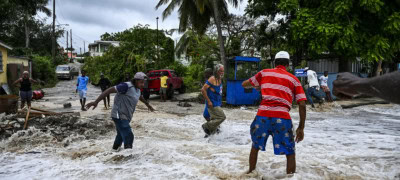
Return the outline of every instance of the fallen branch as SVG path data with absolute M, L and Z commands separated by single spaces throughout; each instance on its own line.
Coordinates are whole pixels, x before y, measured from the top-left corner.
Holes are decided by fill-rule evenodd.
M 28 128 L 27 127 L 27 124 L 29 119 L 29 115 L 30 113 L 31 107 L 29 107 L 27 112 L 24 125 L 24 129 Z
M 34 110 L 42 112 L 52 112 L 50 111 L 44 110 L 37 108 L 32 107 L 31 109 Z

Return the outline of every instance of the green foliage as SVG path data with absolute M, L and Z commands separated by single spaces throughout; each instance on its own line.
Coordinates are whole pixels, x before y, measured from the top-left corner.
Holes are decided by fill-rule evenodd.
M 310 59 L 316 58 L 325 53 L 344 59 L 350 59 L 353 57 L 360 57 L 365 60 L 372 61 L 387 60 L 391 59 L 400 52 L 400 43 L 398 40 L 400 37 L 400 1 L 384 0 L 323 0 L 319 1 L 281 0 L 250 0 L 249 5 L 246 9 L 247 13 L 254 17 L 258 17 L 265 16 L 264 22 L 270 26 L 277 14 L 286 15 L 285 20 L 278 21 L 278 30 L 282 30 L 279 36 L 285 37 L 285 43 L 290 51 L 295 54 L 295 57 Z M 264 47 L 268 46 L 268 42 L 264 42 Z M 262 36 L 265 31 L 260 31 Z
M 93 82 L 97 83 L 100 78 L 100 74 L 103 73 L 114 84 L 125 81 L 131 77 L 137 72 L 146 72 L 150 70 L 169 68 L 173 68 L 179 74 L 184 74 L 185 69 L 178 63 L 174 61 L 174 43 L 172 39 L 168 37 L 161 31 L 150 29 L 148 25 L 143 26 L 139 24 L 139 25 L 133 27 L 122 32 L 112 33 L 106 33 L 101 36 L 102 40 L 120 41 L 120 47 L 110 47 L 110 49 L 101 56 L 93 57 L 86 57 L 83 68 L 87 73 Z M 159 43 L 159 48 L 157 48 L 157 43 Z M 156 54 L 159 50 L 159 56 Z
M 181 77 L 185 77 L 187 73 L 188 69 L 189 68 L 185 66 L 181 63 L 177 61 L 174 61 L 172 64 L 167 67 L 167 69 L 170 69 L 174 70 L 177 75 L 177 76 Z
M 102 39 L 106 40 L 119 41 L 121 42 L 121 47 L 118 49 L 123 49 L 125 55 L 136 54 L 134 55 L 139 55 L 146 59 L 146 63 L 147 67 L 151 67 L 155 69 L 165 68 L 170 64 L 174 62 L 174 41 L 168 37 L 160 30 L 159 31 L 149 28 L 149 25 L 138 25 L 124 31 L 110 34 L 106 33 L 102 35 Z
M 202 86 L 204 83 L 204 69 L 202 65 L 198 64 L 193 64 L 188 67 L 188 71 L 187 72 L 185 77 L 184 75 L 184 83 L 187 88 L 188 91 L 199 91 L 199 90 Z
M 38 88 L 49 87 L 54 87 L 54 86 L 58 81 L 56 76 L 55 67 L 52 62 L 51 57 L 47 56 L 43 56 L 35 55 L 32 57 L 33 71 L 32 73 L 33 79 L 37 80 L 44 81 L 44 85 L 42 87 L 41 85 L 37 86 L 37 90 Z

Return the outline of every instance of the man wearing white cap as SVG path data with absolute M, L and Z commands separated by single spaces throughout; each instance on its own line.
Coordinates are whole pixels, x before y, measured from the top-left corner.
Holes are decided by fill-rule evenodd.
M 149 109 L 150 111 L 154 111 L 153 107 L 145 100 L 141 94 L 141 90 L 144 86 L 145 80 L 148 77 L 142 72 L 138 72 L 131 81 L 127 82 L 120 83 L 119 85 L 109 88 L 105 91 L 93 102 L 87 104 L 86 107 L 88 109 L 91 107 L 96 108 L 98 103 L 102 100 L 108 95 L 112 93 L 117 93 L 114 99 L 114 103 L 111 114 L 112 119 L 114 122 L 116 127 L 117 133 L 113 146 L 113 150 L 118 151 L 123 142 L 125 149 L 131 149 L 133 144 L 134 138 L 130 125 L 131 120 L 137 104 L 139 100 L 143 102 Z
M 257 159 L 259 150 L 265 151 L 265 147 L 269 136 L 272 136 L 274 151 L 274 155 L 286 155 L 287 161 L 287 166 L 286 170 L 287 174 L 295 173 L 296 169 L 295 152 L 295 142 L 299 142 L 303 140 L 306 114 L 306 104 L 305 106 L 306 97 L 302 86 L 299 80 L 285 69 L 289 66 L 290 55 L 285 51 L 279 51 L 275 57 L 275 69 L 264 69 L 248 80 L 244 81 L 242 84 L 243 88 L 253 87 L 261 89 L 262 100 L 255 118 L 250 127 L 252 146 L 249 159 L 249 174 L 256 168 Z M 296 136 L 294 136 L 292 121 L 289 112 L 292 106 L 292 100 L 296 100 L 299 107 L 299 114 L 300 120 L 298 128 L 296 130 Z

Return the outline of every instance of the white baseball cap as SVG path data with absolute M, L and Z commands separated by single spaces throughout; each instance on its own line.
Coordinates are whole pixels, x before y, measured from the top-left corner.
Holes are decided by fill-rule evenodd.
M 134 79 L 141 80 L 145 80 L 146 77 L 147 79 L 147 76 L 142 72 L 138 72 L 134 75 Z
M 275 55 L 275 59 L 290 59 L 289 53 L 285 51 L 281 51 L 279 52 Z

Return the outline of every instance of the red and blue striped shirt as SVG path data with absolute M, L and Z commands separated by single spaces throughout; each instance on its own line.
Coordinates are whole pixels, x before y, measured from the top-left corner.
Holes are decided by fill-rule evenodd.
M 249 80 L 252 85 L 257 86 L 261 88 L 262 100 L 257 113 L 258 116 L 270 117 L 287 119 L 291 119 L 289 112 L 292 106 L 292 101 L 295 100 L 298 102 L 307 100 L 302 86 L 300 82 L 297 77 L 290 73 L 285 70 L 287 69 L 283 66 L 278 66 L 273 69 L 265 69 L 261 71 L 251 78 Z

